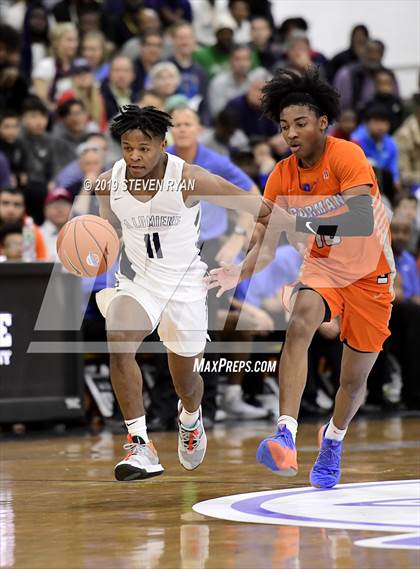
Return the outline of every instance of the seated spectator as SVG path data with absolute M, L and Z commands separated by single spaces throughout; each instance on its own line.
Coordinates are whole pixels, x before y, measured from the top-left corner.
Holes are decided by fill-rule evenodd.
M 104 101 L 99 86 L 95 81 L 92 69 L 87 61 L 83 58 L 79 58 L 74 61 L 70 74 L 72 84 L 70 90 L 64 93 L 63 97 L 69 96 L 72 98 L 80 100 L 83 102 L 87 112 L 89 120 L 94 122 L 103 133 L 107 130 L 107 120 Z
M 376 167 L 389 170 L 392 174 L 395 187 L 399 187 L 400 183 L 400 178 L 398 164 L 398 147 L 393 137 L 389 135 L 390 125 L 390 119 L 387 109 L 380 106 L 372 106 L 366 110 L 364 122 L 352 133 L 351 140 L 358 143 L 363 149 L 367 157 L 372 163 Z
M 107 59 L 106 39 L 104 35 L 100 32 L 95 31 L 86 33 L 83 38 L 81 44 L 81 51 L 82 57 L 86 59 L 94 74 L 95 80 L 101 83 L 109 76 L 110 65 Z
M 239 118 L 242 129 L 247 137 L 257 136 L 272 137 L 278 133 L 278 127 L 270 120 L 262 115 L 261 106 L 261 99 L 262 89 L 271 76 L 268 71 L 262 68 L 252 70 L 248 77 L 249 83 L 247 93 L 231 100 L 225 109 L 235 112 Z
M 273 31 L 268 19 L 262 16 L 256 16 L 251 21 L 251 40 L 250 44 L 257 66 L 261 66 L 267 69 L 271 69 L 281 55 L 280 46 L 274 42 Z
M 382 61 L 385 50 L 384 44 L 379 40 L 367 40 L 365 52 L 363 56 L 359 62 L 347 65 L 341 68 L 334 78 L 334 85 L 340 94 L 342 108 L 352 108 L 358 111 L 365 107 L 368 101 L 372 99 L 375 93 L 375 86 L 374 79 L 377 71 L 384 68 Z M 394 94 L 398 95 L 398 87 L 396 84 Z
M 165 28 L 174 25 L 178 24 L 183 21 L 192 22 L 192 9 L 189 0 L 153 0 L 153 4 L 156 8 L 159 14 Z
M 236 28 L 234 34 L 234 39 L 235 43 L 240 44 L 250 43 L 251 39 L 250 8 L 249 3 L 245 0 L 228 0 L 228 6 L 229 12 L 236 24 Z
M 302 74 L 310 65 L 316 65 L 319 69 L 322 76 L 326 78 L 328 74 L 328 60 L 322 54 L 315 52 L 311 49 L 309 40 L 304 32 L 295 31 L 289 35 L 289 38 L 286 45 L 283 59 L 282 59 L 275 64 L 273 71 L 277 69 L 286 67 Z
M 369 38 L 369 32 L 366 26 L 362 25 L 355 25 L 351 31 L 350 44 L 349 48 L 335 55 L 330 62 L 330 71 L 329 78 L 331 82 L 341 68 L 350 64 L 359 62 L 365 54 L 366 44 Z
M 210 79 L 218 74 L 228 68 L 229 60 L 231 52 L 234 46 L 234 32 L 236 28 L 236 24 L 231 16 L 227 15 L 221 15 L 216 18 L 214 25 L 214 30 L 216 38 L 216 43 L 212 45 L 200 48 L 194 53 L 194 60 L 202 66 Z
M 350 140 L 352 134 L 355 130 L 358 124 L 357 115 L 355 111 L 351 109 L 346 109 L 341 111 L 340 117 L 338 121 L 331 131 L 331 136 L 342 139 L 346 140 Z
M 150 88 L 158 97 L 162 99 L 165 106 L 167 99 L 176 93 L 181 80 L 181 76 L 176 66 L 170 62 L 159 62 L 150 69 L 149 76 Z
M 28 177 L 27 174 L 27 163 L 25 149 L 19 137 L 20 120 L 17 114 L 13 111 L 4 110 L 0 115 L 0 150 L 7 158 L 11 172 L 11 183 L 13 187 L 26 185 Z
M 52 134 L 56 137 L 64 140 L 76 151 L 78 145 L 83 142 L 88 134 L 99 130 L 99 127 L 90 120 L 84 104 L 81 100 L 72 98 L 59 103 L 57 107 L 57 116 L 58 120 L 53 129 Z
M 409 188 L 420 185 L 420 93 L 413 95 L 413 113 L 405 120 L 401 126 L 395 133 L 395 139 L 399 148 L 399 167 L 403 184 Z
M 395 203 L 394 216 L 403 216 L 411 223 L 411 239 L 407 247 L 412 254 L 416 254 L 418 241 L 420 236 L 420 219 L 418 216 L 418 212 L 419 204 L 416 197 L 413 195 L 399 195 Z
M 200 137 L 200 141 L 204 146 L 228 157 L 232 149 L 238 149 L 247 147 L 248 143 L 247 137 L 239 127 L 240 122 L 236 114 L 228 110 L 223 110 L 216 116 L 214 128 L 206 129 Z
M 40 227 L 47 248 L 49 260 L 58 261 L 58 257 L 56 249 L 56 243 L 58 234 L 61 229 L 70 218 L 72 206 L 72 197 L 70 193 L 63 188 L 55 188 L 49 192 L 46 198 L 44 210 L 45 221 Z
M 201 65 L 193 61 L 193 54 L 196 48 L 196 39 L 191 24 L 185 23 L 180 23 L 172 28 L 173 54 L 169 60 L 176 65 L 181 75 L 181 81 L 178 88 L 178 92 L 184 95 L 189 99 L 196 97 L 204 98 L 206 94 L 208 82 L 206 73 Z
M 28 93 L 28 82 L 23 73 L 19 69 L 20 34 L 10 26 L 0 24 L 0 109 L 6 109 L 20 114 L 22 104 Z
M 0 151 L 0 191 L 6 188 L 11 187 L 12 182 L 10 169 L 9 162 L 6 156 Z
M 116 55 L 112 60 L 108 79 L 103 82 L 101 87 L 101 91 L 105 102 L 106 114 L 108 121 L 112 119 L 117 114 L 119 107 L 133 102 L 135 96 L 134 87 L 134 72 L 133 65 L 130 59 L 125 56 Z
M 273 155 L 272 149 L 268 140 L 263 137 L 253 137 L 250 141 L 251 146 L 254 157 L 254 159 L 258 169 L 258 186 L 263 193 L 264 189 L 268 178 L 275 166 L 276 162 Z
M 395 299 L 390 322 L 391 337 L 389 341 L 390 345 L 390 352 L 395 355 L 401 367 L 402 375 L 402 401 L 407 407 L 418 409 L 420 405 L 420 385 L 418 380 L 420 376 L 420 351 L 418 347 L 418 339 L 420 335 L 420 274 L 414 256 L 406 250 L 410 240 L 411 224 L 409 219 L 401 213 L 395 216 L 391 222 L 392 246 L 395 258 L 397 273 L 394 285 Z
M 42 2 L 38 0 L 29 4 L 27 8 L 23 25 L 22 34 L 21 57 L 20 68 L 26 79 L 30 80 L 33 68 L 35 68 L 43 58 L 47 57 L 49 46 L 49 26 L 47 9 L 43 6 Z
M 251 279 L 240 282 L 236 288 L 234 298 L 225 329 L 231 342 L 233 338 L 239 342 L 251 343 L 254 337 L 269 335 L 285 329 L 286 322 L 281 300 L 281 290 L 284 286 L 295 282 L 298 276 L 302 258 L 298 252 L 290 245 L 277 247 L 276 254 L 272 262 L 260 272 L 254 274 Z M 222 398 L 221 405 L 222 409 L 230 415 L 245 419 L 263 418 L 266 414 L 265 409 L 251 406 L 244 401 L 242 387 L 245 373 L 229 374 L 227 386 Z M 243 352 L 238 357 L 243 360 L 250 360 L 250 353 Z
M 18 223 L 12 223 L 8 224 L 4 224 L 0 226 L 0 262 L 4 262 L 11 261 L 15 262 L 22 261 L 23 249 L 23 244 L 22 225 Z
M 141 44 L 139 48 L 139 53 L 134 62 L 135 80 L 133 84 L 133 89 L 136 94 L 144 89 L 148 89 L 150 85 L 150 80 L 149 73 L 151 68 L 160 61 L 162 60 L 163 50 L 163 40 L 160 34 L 154 33 L 149 33 L 144 36 Z
M 105 20 L 101 5 L 96 0 L 88 0 L 81 4 L 78 13 L 78 27 L 80 36 L 82 39 L 86 33 L 99 32 L 104 28 Z
M 71 195 L 73 200 L 80 192 L 85 178 L 89 173 L 94 172 L 103 168 L 111 166 L 107 157 L 107 153 L 108 147 L 107 142 L 104 136 L 99 134 L 92 134 L 86 140 L 86 142 L 80 145 L 77 150 L 78 158 L 70 163 L 62 170 L 58 173 L 55 182 L 56 186 L 66 189 Z
M 123 6 L 122 13 L 117 14 L 110 19 L 109 32 L 109 37 L 114 44 L 119 48 L 134 36 L 139 33 L 139 28 L 138 24 L 139 20 L 139 12 L 144 8 L 142 0 L 123 0 Z
M 21 228 L 26 227 L 34 233 L 34 253 L 36 260 L 47 260 L 48 256 L 43 236 L 38 226 L 34 224 L 32 219 L 26 215 L 25 208 L 25 203 L 23 191 L 19 188 L 9 188 L 0 191 L 0 227 L 5 224 L 19 224 Z
M 71 87 L 71 81 L 69 75 L 70 70 L 77 53 L 78 45 L 78 34 L 74 23 L 68 23 L 56 24 L 51 30 L 51 44 L 53 55 L 42 59 L 32 71 L 32 77 L 34 93 L 38 96 L 51 108 L 55 108 L 55 101 L 60 97 L 63 92 Z
M 372 99 L 366 104 L 366 108 L 375 105 L 379 105 L 387 109 L 390 119 L 391 124 L 390 133 L 393 134 L 396 129 L 401 125 L 404 113 L 402 100 L 399 96 L 395 94 L 397 87 L 396 79 L 394 73 L 388 69 L 380 69 L 375 74 L 374 79 L 375 93 Z M 361 112 L 363 115 L 363 110 Z
M 162 24 L 159 15 L 155 10 L 148 8 L 142 8 L 138 13 L 138 34 L 130 39 L 121 47 L 120 54 L 129 57 L 134 61 L 138 56 L 142 43 L 146 36 L 151 35 L 157 35 L 162 38 L 161 28 Z
M 141 93 L 139 98 L 137 102 L 138 106 L 142 108 L 148 106 L 153 106 L 161 110 L 165 110 L 164 100 L 153 91 L 147 90 Z
M 249 47 L 244 45 L 235 47 L 230 54 L 229 65 L 229 70 L 222 72 L 212 79 L 209 85 L 208 94 L 208 102 L 211 115 L 214 117 L 224 108 L 230 100 L 247 92 L 249 81 L 248 75 L 251 69 L 251 51 Z

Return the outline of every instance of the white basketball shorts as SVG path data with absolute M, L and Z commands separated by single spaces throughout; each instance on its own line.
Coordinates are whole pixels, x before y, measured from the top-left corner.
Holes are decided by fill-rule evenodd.
M 184 357 L 192 357 L 204 351 L 207 338 L 208 318 L 206 296 L 198 300 L 192 301 L 183 301 L 163 298 L 156 295 L 141 285 L 119 274 L 117 287 L 104 289 L 96 294 L 96 301 L 102 315 L 106 318 L 106 314 L 111 301 L 118 296 L 130 296 L 140 304 L 149 317 L 152 324 L 152 331 L 157 328 L 160 339 L 168 350 Z

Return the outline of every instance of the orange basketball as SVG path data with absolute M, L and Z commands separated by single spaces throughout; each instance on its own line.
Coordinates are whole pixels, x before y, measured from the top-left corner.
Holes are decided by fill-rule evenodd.
M 94 277 L 107 271 L 116 262 L 119 252 L 119 239 L 115 230 L 108 221 L 94 215 L 81 215 L 70 220 L 63 226 L 58 235 L 56 246 L 58 256 L 66 269 L 73 274 L 80 277 Z

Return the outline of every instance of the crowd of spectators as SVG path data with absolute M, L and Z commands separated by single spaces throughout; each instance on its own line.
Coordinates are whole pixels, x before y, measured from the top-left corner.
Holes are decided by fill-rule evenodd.
M 56 261 L 55 240 L 60 229 L 71 215 L 85 211 L 77 206 L 84 180 L 93 180 L 121 156 L 118 142 L 109 134 L 108 123 L 122 104 L 153 105 L 172 114 L 174 126 L 168 137 L 168 150 L 186 160 L 203 166 L 251 192 L 261 192 L 275 163 L 290 153 L 276 125 L 260 115 L 261 88 L 278 68 L 288 67 L 300 73 L 310 65 L 318 66 L 323 76 L 334 85 L 341 95 L 342 115 L 329 134 L 359 144 L 374 167 L 384 199 L 394 214 L 391 226 L 393 249 L 397 264 L 396 292 L 390 337 L 373 371 L 367 402 L 382 405 L 420 406 L 420 349 L 420 272 L 420 92 L 403 101 L 396 76 L 383 62 L 386 44 L 363 25 L 353 27 L 348 48 L 329 59 L 312 45 L 309 25 L 301 16 L 274 23 L 269 0 L 226 0 L 223 11 L 215 0 L 51 0 L 0 2 L 2 19 L 0 26 L 0 254 L 2 261 Z M 296 280 L 301 260 L 299 252 L 286 242 L 279 245 L 275 261 L 250 282 L 239 285 L 231 303 L 216 303 L 213 293 L 209 298 L 210 333 L 227 341 L 277 340 L 288 319 L 281 302 L 284 287 Z M 204 409 L 208 425 L 227 414 L 240 418 L 266 418 L 265 395 L 274 384 L 270 377 L 229 374 L 221 390 L 219 376 L 210 373 L 206 375 Z M 308 381 L 302 409 L 314 414 L 326 412 L 338 382 L 340 347 L 337 322 L 320 327 L 311 349 Z M 204 257 L 211 269 L 221 261 L 232 262 L 242 257 L 248 239 L 241 230 L 247 223 L 237 214 L 229 215 L 221 208 L 203 203 L 201 235 Z M 175 408 L 169 392 L 169 376 L 157 355 L 154 364 L 159 397 L 152 393 L 150 413 L 157 428 L 166 428 L 174 422 Z M 87 334 L 97 329 L 99 314 L 92 306 L 84 328 Z M 33 231 L 33 249 L 24 249 L 24 234 Z M 241 354 L 240 358 L 251 359 L 253 354 Z

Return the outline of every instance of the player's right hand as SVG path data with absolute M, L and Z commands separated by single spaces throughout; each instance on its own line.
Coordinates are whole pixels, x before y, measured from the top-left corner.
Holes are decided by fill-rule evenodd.
M 219 286 L 220 288 L 216 295 L 217 299 L 221 297 L 223 293 L 230 289 L 235 288 L 239 281 L 242 267 L 241 265 L 232 265 L 222 262 L 220 268 L 212 269 L 209 274 L 204 280 L 207 285 L 208 290 Z

